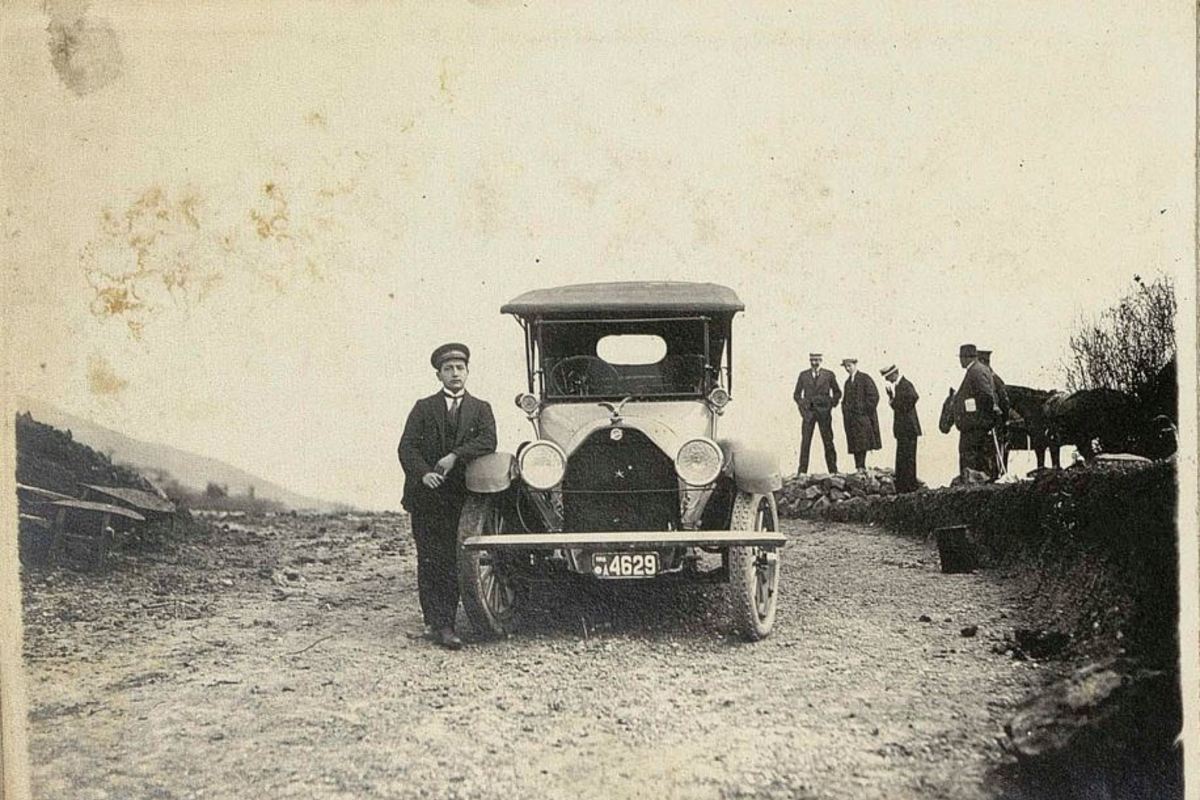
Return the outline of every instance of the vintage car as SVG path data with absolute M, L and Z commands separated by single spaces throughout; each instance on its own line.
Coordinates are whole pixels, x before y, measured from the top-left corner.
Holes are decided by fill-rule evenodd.
M 703 580 L 729 583 L 734 627 L 752 641 L 769 635 L 776 615 L 780 549 L 787 540 L 778 531 L 774 493 L 782 484 L 775 457 L 718 436 L 718 422 L 732 396 L 732 318 L 745 307 L 732 290 L 715 284 L 676 282 L 630 282 L 585 284 L 529 291 L 500 308 L 517 319 L 524 333 L 527 387 L 515 400 L 531 424 L 535 435 L 512 454 L 499 452 L 474 460 L 465 472 L 469 493 L 459 526 L 459 581 L 464 608 L 475 629 L 498 636 L 512 631 L 523 582 L 577 576 L 576 580 Z

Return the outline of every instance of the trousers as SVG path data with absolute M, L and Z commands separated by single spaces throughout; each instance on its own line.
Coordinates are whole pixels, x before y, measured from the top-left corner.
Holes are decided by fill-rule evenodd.
M 459 600 L 457 560 L 457 530 L 462 503 L 447 503 L 439 508 L 412 513 L 411 520 L 413 536 L 417 551 L 418 593 L 424 623 L 434 629 L 453 628 Z
M 960 473 L 968 468 L 982 472 L 994 477 L 997 469 L 994 444 L 992 438 L 990 429 L 967 429 L 960 431 L 959 444 L 959 463 Z
M 918 439 L 914 437 L 897 439 L 897 447 L 895 465 L 895 488 L 898 493 L 905 493 L 914 491 L 918 488 L 916 459 Z
M 814 428 L 819 426 L 822 441 L 824 448 L 824 457 L 828 472 L 834 475 L 837 471 L 837 459 L 831 417 L 818 418 L 813 414 L 802 421 L 802 437 L 799 464 L 799 473 L 807 473 Z

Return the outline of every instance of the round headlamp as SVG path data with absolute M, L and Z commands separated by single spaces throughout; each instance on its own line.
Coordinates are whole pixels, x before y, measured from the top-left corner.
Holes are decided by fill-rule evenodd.
M 528 415 L 534 414 L 540 406 L 540 402 L 535 395 L 528 393 L 519 393 L 515 399 L 515 403 L 522 411 Z
M 675 460 L 675 466 L 678 476 L 686 483 L 693 486 L 702 486 L 714 482 L 720 473 L 723 461 L 723 455 L 718 445 L 708 438 L 697 438 L 685 442 L 680 448 Z
M 561 481 L 565 471 L 565 454 L 559 446 L 547 440 L 537 440 L 523 449 L 519 457 L 520 474 L 525 483 L 535 490 L 549 490 Z
M 709 404 L 719 411 L 725 407 L 730 402 L 731 397 L 728 391 L 721 387 L 715 387 L 709 394 L 707 398 Z

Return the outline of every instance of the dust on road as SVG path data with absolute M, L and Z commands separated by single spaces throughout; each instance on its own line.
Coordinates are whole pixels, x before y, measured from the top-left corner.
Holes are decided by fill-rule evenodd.
M 511 639 L 473 643 L 452 654 L 405 635 L 418 627 L 414 557 L 404 516 L 263 518 L 193 535 L 160 551 L 129 554 L 105 576 L 42 571 L 25 575 L 26 641 L 35 797 L 140 798 L 597 797 L 695 798 L 990 797 L 984 775 L 1004 758 L 999 742 L 1007 709 L 1042 681 L 1042 667 L 995 653 L 992 646 L 1021 621 L 1017 591 L 993 574 L 942 575 L 932 545 L 860 526 L 789 522 L 777 628 L 763 643 L 743 644 L 728 627 L 723 586 L 643 590 L 625 585 L 600 593 L 538 591 L 525 630 Z

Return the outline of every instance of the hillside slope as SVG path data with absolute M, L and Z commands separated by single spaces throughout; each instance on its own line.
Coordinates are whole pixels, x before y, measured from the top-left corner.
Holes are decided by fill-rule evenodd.
M 242 493 L 252 486 L 257 497 L 278 502 L 292 509 L 335 510 L 339 504 L 301 495 L 246 471 L 216 459 L 189 452 L 163 444 L 134 438 L 62 411 L 49 404 L 28 398 L 18 398 L 18 412 L 28 411 L 38 421 L 72 433 L 74 439 L 110 456 L 114 464 L 125 464 L 152 478 L 164 472 L 189 489 L 202 493 L 209 482 L 227 486 L 231 492 Z

